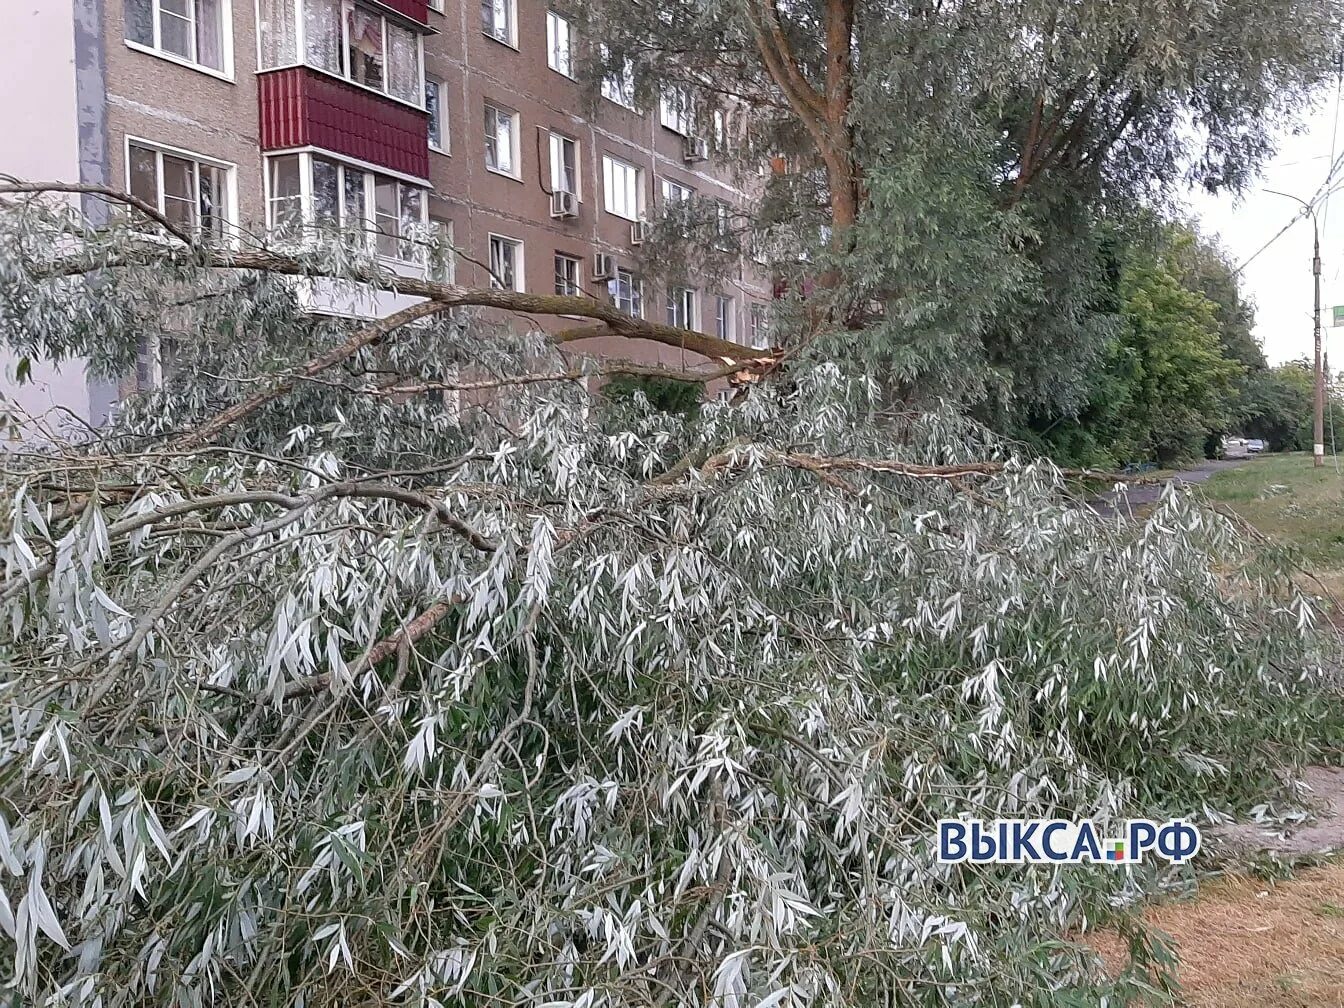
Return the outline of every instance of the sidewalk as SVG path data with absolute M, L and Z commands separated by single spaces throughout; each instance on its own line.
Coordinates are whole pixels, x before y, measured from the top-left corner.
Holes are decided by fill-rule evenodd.
M 1255 460 L 1253 456 L 1218 460 L 1207 460 L 1190 468 L 1176 473 L 1166 480 L 1158 482 L 1130 484 L 1124 496 L 1127 508 L 1153 504 L 1159 500 L 1168 482 L 1177 481 L 1186 484 L 1196 484 L 1204 482 L 1219 472 L 1238 468 Z M 1094 498 L 1089 502 L 1095 511 L 1104 516 L 1113 516 L 1117 510 L 1117 495 L 1113 490 Z

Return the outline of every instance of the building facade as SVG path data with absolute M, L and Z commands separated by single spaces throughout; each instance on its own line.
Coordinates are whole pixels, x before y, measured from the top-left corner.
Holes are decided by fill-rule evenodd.
M 698 136 L 684 94 L 665 95 L 653 110 L 637 110 L 628 82 L 614 76 L 603 83 L 601 100 L 587 100 L 574 75 L 583 29 L 563 7 L 534 0 L 60 0 L 49 7 L 71 9 L 20 38 L 29 61 L 56 61 L 65 129 L 63 160 L 35 166 L 18 156 L 35 132 L 0 136 L 0 172 L 100 183 L 126 189 L 195 228 L 273 236 L 312 223 L 365 229 L 386 264 L 408 273 L 423 270 L 423 244 L 411 236 L 437 232 L 457 250 L 451 279 L 468 286 L 504 285 L 536 293 L 587 293 L 610 299 L 633 314 L 764 347 L 769 283 L 750 258 L 711 287 L 655 289 L 638 276 L 636 253 L 651 219 L 666 205 L 693 197 L 728 214 L 748 197 L 715 162 L 713 137 Z M 574 349 L 681 365 L 692 363 L 672 348 L 600 337 Z M 389 305 L 326 306 L 358 314 L 380 314 Z M 31 93 L 31 79 L 8 93 Z

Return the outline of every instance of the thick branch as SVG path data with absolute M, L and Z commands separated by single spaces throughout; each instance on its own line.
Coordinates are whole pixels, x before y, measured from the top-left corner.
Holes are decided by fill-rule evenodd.
M 202 247 L 194 252 L 201 266 L 218 269 L 251 270 L 306 278 L 322 277 L 366 283 L 377 289 L 430 300 L 442 307 L 484 307 L 525 314 L 590 318 L 604 323 L 610 333 L 627 338 L 647 340 L 719 360 L 743 361 L 761 356 L 757 350 L 710 335 L 629 316 L 614 305 L 588 296 L 547 295 L 492 288 L 471 288 L 379 271 L 356 272 L 352 275 L 326 270 L 311 262 L 269 250 L 238 250 Z M 75 256 L 60 260 L 39 274 L 39 278 L 72 275 L 129 265 L 143 265 L 145 256 L 172 257 L 177 249 L 139 249 L 136 255 L 114 255 L 100 259 Z M 109 187 L 83 186 L 79 189 L 137 206 L 142 201 Z M 65 191 L 72 187 L 60 182 L 24 182 L 23 192 Z
M 679 382 L 698 384 L 741 373 L 746 378 L 753 374 L 749 371 L 743 371 L 741 363 L 734 363 L 707 371 L 681 370 L 655 365 L 645 365 L 629 361 L 612 361 L 585 368 L 577 368 L 561 372 L 535 373 L 464 382 L 424 382 L 390 385 L 375 390 L 374 394 L 381 396 L 411 395 L 434 391 L 476 391 L 548 382 L 577 381 L 592 377 L 605 377 L 621 375 L 657 378 Z M 767 355 L 760 360 L 767 363 L 774 359 Z

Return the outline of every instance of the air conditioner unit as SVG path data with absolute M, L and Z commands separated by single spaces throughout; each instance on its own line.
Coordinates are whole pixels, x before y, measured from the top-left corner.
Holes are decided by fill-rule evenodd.
M 557 219 L 572 218 L 578 216 L 578 200 L 575 193 L 562 190 L 556 190 L 551 195 L 551 203 L 550 216 Z
M 640 220 L 631 223 L 631 229 L 630 244 L 636 246 L 641 245 L 646 239 L 648 235 L 648 222 Z
M 592 273 L 592 280 L 597 281 L 614 279 L 616 272 L 615 261 L 612 255 L 598 252 L 594 254 Z
M 689 164 L 707 160 L 709 156 L 708 142 L 703 138 L 688 135 L 684 140 L 684 161 Z

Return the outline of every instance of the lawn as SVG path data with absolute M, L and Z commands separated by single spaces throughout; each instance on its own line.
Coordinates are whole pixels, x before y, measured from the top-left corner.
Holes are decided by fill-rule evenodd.
M 1292 453 L 1257 457 L 1239 468 L 1219 473 L 1202 485 L 1210 501 L 1229 507 L 1266 535 L 1300 550 L 1306 564 L 1317 574 L 1344 577 L 1344 478 L 1329 457 L 1325 468 L 1315 468 L 1310 454 Z

